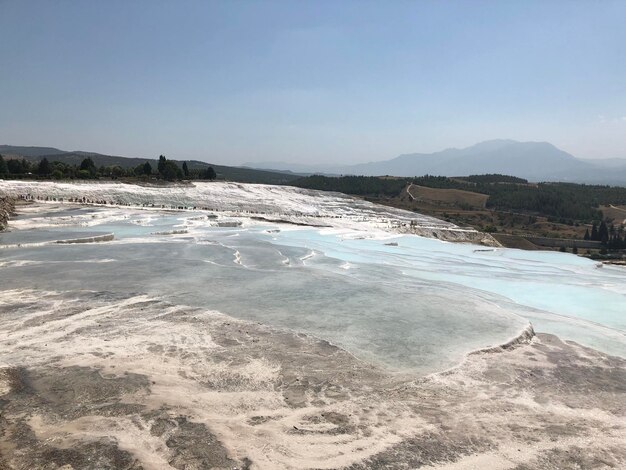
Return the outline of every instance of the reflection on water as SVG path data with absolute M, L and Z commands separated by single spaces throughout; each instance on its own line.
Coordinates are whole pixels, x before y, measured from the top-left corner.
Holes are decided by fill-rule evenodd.
M 393 367 L 426 373 L 455 365 L 467 351 L 502 343 L 519 332 L 530 319 L 538 330 L 554 332 L 615 354 L 626 355 L 624 336 L 626 329 L 621 311 L 626 311 L 626 272 L 614 268 L 597 269 L 595 264 L 569 254 L 511 250 L 475 251 L 479 247 L 467 244 L 452 244 L 411 236 L 395 237 L 396 246 L 387 245 L 389 240 L 358 239 L 312 229 L 296 229 L 274 225 L 250 225 L 242 228 L 216 227 L 214 220 L 199 212 L 173 213 L 117 209 L 69 209 L 60 205 L 61 210 L 27 214 L 14 222 L 20 229 L 0 236 L 0 245 L 11 245 L 25 240 L 44 241 L 114 232 L 115 242 L 81 245 L 48 245 L 3 249 L 0 258 L 0 281 L 3 289 L 30 288 L 71 292 L 81 290 L 139 293 L 163 296 L 178 303 L 214 309 L 237 317 L 313 334 L 344 347 L 361 358 Z

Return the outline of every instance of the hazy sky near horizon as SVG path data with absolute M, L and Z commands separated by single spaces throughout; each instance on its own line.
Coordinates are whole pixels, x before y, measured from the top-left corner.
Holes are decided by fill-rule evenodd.
M 159 154 L 229 164 L 258 161 L 284 161 L 304 163 L 353 163 L 389 159 L 403 153 L 430 152 L 496 138 L 548 141 L 580 158 L 626 157 L 626 1 L 308 1 L 25 1 L 0 0 L 0 144 L 53 146 L 68 150 L 85 150 L 128 156 L 155 156 Z

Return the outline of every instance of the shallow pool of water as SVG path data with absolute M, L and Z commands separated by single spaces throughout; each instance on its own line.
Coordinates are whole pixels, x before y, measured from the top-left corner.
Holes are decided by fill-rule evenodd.
M 469 351 L 502 343 L 520 332 L 530 319 L 538 331 L 552 332 L 614 354 L 625 356 L 626 271 L 620 268 L 603 267 L 574 255 L 501 249 L 490 250 L 470 244 L 454 244 L 408 235 L 383 239 L 364 239 L 357 233 L 338 233 L 328 230 L 288 227 L 275 224 L 255 225 L 247 222 L 245 227 L 215 227 L 215 221 L 200 212 L 169 213 L 108 208 L 89 212 L 88 207 L 69 220 L 65 208 L 56 214 L 48 209 L 37 219 L 32 213 L 14 222 L 19 229 L 0 237 L 14 242 L 21 238 L 50 240 L 56 230 L 61 238 L 77 238 L 93 232 L 113 232 L 117 238 L 112 242 L 81 245 L 48 245 L 5 248 L 0 256 L 0 280 L 3 290 L 25 288 L 62 291 L 70 297 L 74 291 L 146 293 L 182 304 L 212 309 L 240 318 L 316 335 L 343 347 L 363 359 L 396 369 L 426 373 L 453 366 Z M 50 229 L 56 222 L 64 222 L 62 227 Z

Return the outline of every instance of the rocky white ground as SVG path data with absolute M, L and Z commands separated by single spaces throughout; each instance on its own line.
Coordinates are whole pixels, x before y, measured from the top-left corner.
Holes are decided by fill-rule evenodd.
M 492 237 L 470 228 L 461 228 L 447 222 L 431 217 L 398 209 L 378 205 L 343 194 L 309 190 L 285 186 L 216 182 L 166 186 L 142 186 L 117 183 L 68 183 L 21 181 L 0 181 L 0 192 L 13 197 L 27 196 L 45 200 L 75 199 L 108 204 L 138 206 L 148 206 L 160 208 L 197 208 L 240 216 L 261 217 L 270 220 L 309 225 L 362 230 L 382 230 L 397 233 L 408 233 L 454 241 L 468 241 L 490 245 L 498 245 Z
M 419 379 L 391 374 L 363 362 L 324 341 L 231 318 L 215 312 L 185 307 L 145 296 L 119 298 L 109 293 L 85 293 L 68 302 L 67 296 L 51 292 L 23 290 L 3 292 L 0 302 L 0 469 L 204 469 L 215 468 L 292 469 L 543 469 L 618 469 L 626 467 L 626 362 L 544 334 L 509 347 L 472 355 L 457 369 Z

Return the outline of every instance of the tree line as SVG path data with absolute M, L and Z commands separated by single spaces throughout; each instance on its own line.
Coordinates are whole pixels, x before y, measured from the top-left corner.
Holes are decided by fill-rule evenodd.
M 613 224 L 608 225 L 606 221 L 603 220 L 599 222 L 594 221 L 590 232 L 588 228 L 584 236 L 584 240 L 600 241 L 604 245 L 610 249 L 626 249 L 626 234 L 623 227 L 616 228 Z
M 467 181 L 475 183 L 507 183 L 528 184 L 528 180 L 521 178 L 507 175 L 497 174 L 485 174 L 483 175 L 472 175 L 465 177 L 455 178 L 463 181 Z
M 626 204 L 626 188 L 601 185 L 590 185 L 570 183 L 539 183 L 535 184 L 519 183 L 499 184 L 480 182 L 465 183 L 456 179 L 426 175 L 412 180 L 413 184 L 444 189 L 459 189 L 489 195 L 486 207 L 495 210 L 521 212 L 547 216 L 549 220 L 570 225 L 577 221 L 591 224 L 595 220 L 603 220 L 603 215 L 598 206 L 613 204 Z
M 169 160 L 162 154 L 159 158 L 156 169 L 148 161 L 133 168 L 124 168 L 118 165 L 104 166 L 97 167 L 92 158 L 87 156 L 78 166 L 59 161 L 50 161 L 45 157 L 38 162 L 31 162 L 25 159 L 5 159 L 0 154 L 0 178 L 55 179 L 59 180 L 63 179 L 136 178 L 147 179 L 151 178 L 172 181 L 187 179 L 212 180 L 216 179 L 217 175 L 213 167 L 189 169 L 187 162 L 183 162 L 181 168 L 174 160 Z
M 313 175 L 295 181 L 289 184 L 302 188 L 341 192 L 347 194 L 366 196 L 379 196 L 381 195 L 393 197 L 398 196 L 407 184 L 408 179 L 400 178 L 384 178 L 369 176 L 354 176 L 330 177 L 319 175 Z

